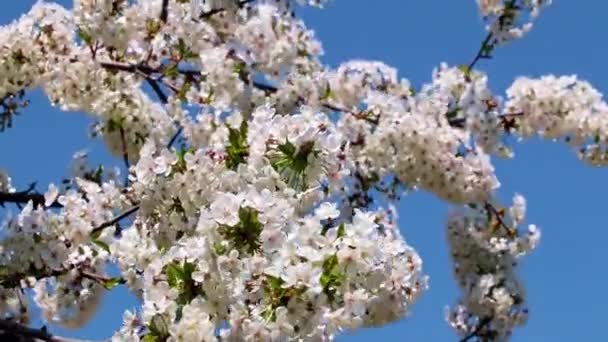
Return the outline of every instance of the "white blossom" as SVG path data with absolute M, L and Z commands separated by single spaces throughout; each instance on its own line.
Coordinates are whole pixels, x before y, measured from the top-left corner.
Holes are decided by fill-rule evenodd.
M 527 319 L 526 294 L 515 268 L 540 242 L 540 230 L 531 223 L 524 229 L 527 201 L 518 193 L 507 209 L 496 204 L 497 179 L 492 157 L 514 155 L 504 138 L 511 133 L 522 139 L 537 136 L 568 141 L 583 160 L 595 165 L 607 165 L 608 107 L 597 90 L 575 76 L 519 77 L 507 90 L 505 99 L 491 91 L 489 75 L 475 69 L 478 60 L 490 57 L 499 45 L 525 35 L 548 0 L 477 0 L 478 7 L 487 24 L 488 36 L 473 64 L 462 66 L 438 65 L 418 91 L 396 69 L 379 61 L 351 60 L 332 68 L 321 63 L 322 47 L 312 30 L 292 13 L 296 2 L 285 0 L 231 1 L 127 1 L 75 0 L 71 10 L 42 1 L 13 23 L 0 27 L 0 100 L 14 101 L 31 89 L 40 88 L 58 110 L 86 112 L 95 122 L 90 133 L 124 164 L 123 170 L 89 164 L 86 152 L 75 153 L 70 175 L 61 183 L 50 183 L 44 193 L 17 190 L 8 174 L 0 171 L 0 205 L 16 202 L 21 210 L 4 222 L 0 247 L 0 319 L 13 318 L 26 325 L 29 320 L 28 302 L 35 302 L 45 321 L 69 328 L 82 327 L 95 313 L 107 290 L 123 285 L 141 301 L 141 307 L 124 313 L 122 327 L 113 334 L 112 341 L 331 341 L 344 331 L 384 325 L 406 317 L 428 285 L 421 258 L 398 229 L 396 210 L 398 200 L 406 191 L 425 190 L 458 207 L 447 221 L 447 236 L 462 297 L 445 315 L 460 336 L 505 341 Z M 300 0 L 296 3 L 322 6 L 326 1 Z M 21 294 L 32 288 L 30 298 Z

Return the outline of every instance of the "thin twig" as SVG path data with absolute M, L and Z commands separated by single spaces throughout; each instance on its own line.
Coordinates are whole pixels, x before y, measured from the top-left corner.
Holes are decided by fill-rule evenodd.
M 497 125 L 504 125 L 506 120 L 521 116 L 525 115 L 524 114 L 523 112 L 518 112 L 514 113 L 506 113 L 498 115 L 498 118 L 502 121 Z M 450 126 L 463 128 L 467 118 L 465 117 L 461 117 L 459 118 L 454 118 L 448 119 L 448 124 L 449 122 Z
M 4 288 L 13 288 L 20 287 L 23 280 L 29 278 L 33 278 L 37 280 L 53 277 L 59 277 L 71 272 L 72 269 L 54 269 L 41 271 L 30 268 L 29 273 L 17 273 L 5 276 L 0 281 L 0 285 Z M 92 280 L 105 287 L 108 282 L 115 280 L 119 284 L 125 284 L 127 279 L 121 278 L 113 278 L 98 274 L 76 268 L 80 277 Z
M 18 205 L 22 205 L 32 201 L 34 207 L 39 206 L 44 206 L 46 201 L 44 195 L 40 193 L 33 191 L 35 187 L 35 183 L 32 183 L 26 190 L 18 192 L 0 192 L 0 206 L 4 207 L 4 203 L 12 203 Z M 55 201 L 48 206 L 54 208 L 61 208 L 64 206 Z
M 167 95 L 163 92 L 159 85 L 157 81 L 149 77 L 146 77 L 146 80 L 158 97 L 160 101 L 164 104 L 168 104 L 168 99 Z
M 485 202 L 484 206 L 487 211 L 493 216 L 497 218 L 496 219 L 499 225 L 505 229 L 508 234 L 512 236 L 512 235 L 516 234 L 516 230 L 508 225 L 506 223 L 503 218 L 501 213 L 489 202 Z
M 105 61 L 100 63 L 102 67 L 107 69 L 112 70 L 124 71 L 134 73 L 138 70 L 142 71 L 144 73 L 149 74 L 153 73 L 158 72 L 158 70 L 144 64 L 134 64 L 118 62 L 109 61 Z
M 199 16 L 199 19 L 205 19 L 210 17 L 216 14 L 226 11 L 226 8 L 216 8 L 218 9 L 213 9 L 209 11 L 201 13 Z M 251 3 L 256 0 L 243 0 L 238 3 L 239 8 L 241 8 L 245 6 L 245 5 Z
M 491 30 L 487 35 L 479 49 L 476 55 L 473 59 L 468 66 L 468 70 L 472 70 L 479 61 L 478 60 L 491 58 L 491 56 L 487 54 L 488 47 L 490 46 L 494 47 L 495 46 L 489 45 L 494 37 L 493 33 Z M 503 22 L 508 15 L 511 15 L 506 9 L 513 7 L 515 4 L 515 0 L 513 0 L 505 4 L 505 10 L 495 21 Z
M 483 58 L 490 58 L 485 53 L 486 48 L 487 50 L 487 46 L 493 37 L 493 35 L 491 31 L 486 37 L 482 44 L 473 60 L 469 63 L 468 67 L 468 70 L 472 70 L 479 60 Z
M 126 170 L 124 185 L 126 188 L 129 184 L 129 175 L 130 165 L 128 153 L 128 148 L 125 133 L 123 127 L 120 127 L 120 132 L 122 147 L 122 155 Z
M 164 23 L 166 23 L 168 18 L 168 8 L 169 0 L 163 0 L 162 5 L 162 7 L 160 15 L 160 20 Z
M 491 318 L 490 317 L 486 317 L 486 318 L 481 319 L 479 323 L 475 329 L 469 334 L 462 338 L 459 342 L 467 342 L 475 337 L 478 337 L 478 334 L 491 322 Z
M 85 278 L 87 278 L 97 282 L 98 283 L 103 284 L 108 282 L 112 280 L 112 278 L 89 272 L 85 271 L 81 271 L 80 274 Z M 122 278 L 117 278 L 118 284 L 124 284 L 126 283 L 126 279 Z
M 59 342 L 85 342 L 85 340 L 74 339 L 58 336 L 52 334 L 47 331 L 46 327 L 41 328 L 37 329 L 28 327 L 19 323 L 10 320 L 4 319 L 0 319 L 0 330 L 2 333 L 2 335 L 12 335 L 14 339 L 17 337 L 28 338 L 34 341 Z
M 172 146 L 176 141 L 182 132 L 184 128 L 180 127 L 178 129 L 167 144 L 167 149 L 170 149 Z
M 109 221 L 107 221 L 96 227 L 91 231 L 91 235 L 96 235 L 100 233 L 106 228 L 112 226 L 116 224 L 123 219 L 138 211 L 140 207 L 139 205 L 134 205 L 136 206 L 131 207 Z

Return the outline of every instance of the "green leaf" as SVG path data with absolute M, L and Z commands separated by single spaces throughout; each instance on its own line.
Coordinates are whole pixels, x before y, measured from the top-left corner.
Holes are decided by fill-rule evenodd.
M 161 338 L 164 338 L 170 336 L 169 331 L 168 325 L 164 316 L 160 314 L 156 314 L 156 315 L 152 317 L 151 321 L 148 327 L 151 333 Z
M 327 296 L 330 302 L 334 302 L 339 287 L 342 283 L 344 276 L 339 267 L 337 255 L 333 253 L 333 255 L 325 259 L 322 266 L 323 272 L 320 277 L 320 284 L 322 285 L 323 291 Z
M 320 99 L 322 100 L 326 100 L 332 97 L 333 93 L 332 92 L 329 84 L 327 84 L 324 92 Z
M 162 341 L 157 335 L 153 334 L 147 334 L 143 337 L 142 342 L 158 342 Z
M 112 132 L 118 131 L 123 128 L 123 124 L 125 119 L 124 117 L 119 116 L 117 117 L 113 117 L 108 120 L 106 124 L 106 130 L 111 133 Z
M 315 155 L 319 152 L 314 150 L 315 142 L 311 141 L 305 143 L 298 147 L 288 141 L 277 146 L 277 150 L 275 155 L 270 156 L 272 166 L 291 187 L 295 189 L 302 189 L 305 184 L 305 171 L 308 165 L 309 160 L 308 159 L 311 154 Z
M 296 147 L 291 142 L 287 141 L 285 143 L 280 145 L 277 147 L 279 151 L 280 151 L 288 157 L 292 157 L 295 153 L 296 151 Z
M 261 246 L 260 235 L 263 229 L 263 225 L 259 221 L 258 216 L 258 212 L 254 209 L 246 207 L 240 207 L 238 213 L 239 219 L 239 223 L 233 226 L 221 226 L 219 229 L 219 233 L 230 243 L 231 247 L 237 249 L 239 252 L 253 254 L 259 250 Z
M 168 284 L 172 288 L 178 287 L 183 278 L 184 277 L 182 268 L 177 264 L 175 262 L 165 266 L 165 270 L 164 271 L 166 275 Z
M 462 64 L 464 65 L 459 65 L 458 68 L 460 70 L 464 73 L 466 77 L 469 77 L 471 72 L 471 70 L 468 65 Z
M 247 82 L 248 78 L 248 72 L 246 63 L 241 61 L 235 61 L 234 65 L 233 66 L 233 72 L 236 73 L 243 82 Z
M 101 184 L 101 182 L 103 174 L 104 169 L 102 165 L 100 165 L 95 171 L 95 172 L 92 176 L 93 181 L 98 184 Z
M 179 74 L 179 70 L 177 64 L 173 63 L 175 64 L 168 65 L 170 66 L 164 68 L 163 73 L 164 76 L 169 77 L 177 77 Z
M 191 81 L 187 80 L 183 83 L 183 84 L 179 91 L 176 95 L 180 100 L 185 101 L 186 99 L 186 95 L 192 87 L 192 85 Z
M 216 242 L 213 245 L 213 250 L 216 255 L 223 255 L 227 252 L 227 248 L 223 244 Z
M 184 59 L 197 58 L 200 56 L 196 53 L 194 53 L 182 38 L 179 38 L 177 43 L 176 48 L 177 49 L 181 59 Z
M 87 45 L 91 45 L 93 41 L 92 37 L 84 28 L 80 27 L 79 26 L 77 33 L 79 38 Z
M 90 235 L 90 236 L 92 240 L 98 240 L 102 232 L 102 230 L 100 229 L 98 230 L 93 230 Z
M 185 157 L 187 153 L 192 153 L 195 151 L 191 148 L 187 148 L 183 147 L 178 151 L 176 153 L 177 159 L 176 163 L 172 166 L 171 173 L 171 174 L 176 173 L 182 173 L 186 171 L 187 167 L 187 165 Z
M 148 40 L 152 40 L 160 31 L 162 27 L 162 23 L 160 20 L 156 19 L 151 19 L 151 18 L 146 20 L 145 24 L 146 32 L 146 39 Z
M 297 53 L 298 57 L 308 57 L 306 58 L 310 57 L 310 54 L 304 49 L 298 49 Z
M 109 253 L 110 253 L 110 247 L 104 242 L 97 239 L 93 239 L 92 242 L 96 245 Z M 98 235 L 102 232 L 100 231 L 99 230 L 99 234 L 94 234 L 97 235 Z
M 345 228 L 345 224 L 343 223 L 338 227 L 337 236 L 339 238 L 344 237 L 346 235 Z
M 487 57 L 489 57 L 493 51 L 494 49 L 494 45 L 485 43 L 482 46 L 481 51 L 482 49 L 482 56 Z
M 272 290 L 280 290 L 284 282 L 280 277 L 276 277 L 266 274 L 265 273 L 266 280 L 268 287 Z
M 181 266 L 178 262 L 173 262 L 166 265 L 163 271 L 165 273 L 169 286 L 178 290 L 179 292 L 177 303 L 184 305 L 188 303 L 198 295 L 204 295 L 204 292 L 200 286 L 192 279 L 192 275 L 196 270 L 196 265 L 190 262 L 184 262 Z
M 228 126 L 229 134 L 229 144 L 226 148 L 227 155 L 225 161 L 227 167 L 235 171 L 239 164 L 244 163 L 249 154 L 249 147 L 247 143 L 247 138 L 248 126 L 247 121 L 243 120 L 238 130 Z
M 446 116 L 448 120 L 457 118 L 460 112 L 460 108 L 456 108 L 446 113 Z
M 123 279 L 119 277 L 114 277 L 107 280 L 101 282 L 101 284 L 105 289 L 110 290 L 122 283 L 123 283 Z

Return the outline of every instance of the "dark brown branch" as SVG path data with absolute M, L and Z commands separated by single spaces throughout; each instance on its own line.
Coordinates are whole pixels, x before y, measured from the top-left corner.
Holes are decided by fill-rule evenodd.
M 168 104 L 168 99 L 167 95 L 163 92 L 159 85 L 157 81 L 149 77 L 146 77 L 146 80 L 158 97 L 160 101 L 164 104 Z
M 21 273 L 17 273 L 8 275 L 4 275 L 3 278 L 0 278 L 0 286 L 6 288 L 14 288 L 20 286 L 21 281 L 28 277 L 32 277 L 37 280 L 49 277 L 56 277 L 66 273 L 66 270 L 51 270 L 42 272 L 34 269 L 33 271 L 31 270 L 27 274 Z
M 163 104 L 168 104 L 168 98 L 158 83 L 156 79 L 152 78 L 152 75 L 160 72 L 160 70 L 151 67 L 144 64 L 133 64 L 117 62 L 101 62 L 100 65 L 108 70 L 123 71 L 136 74 L 142 76 L 151 87 L 159 99 Z
M 83 340 L 75 339 L 57 336 L 49 333 L 45 327 L 37 329 L 35 328 L 31 328 L 13 321 L 4 319 L 0 319 L 0 329 L 3 342 L 4 341 L 29 341 L 34 342 L 38 341 L 55 342 L 86 342 Z
M 264 83 L 256 82 L 255 81 L 252 83 L 255 88 L 265 92 L 266 94 L 270 94 L 275 93 L 278 91 L 278 88 Z
M 38 280 L 51 277 L 59 277 L 68 273 L 71 269 L 42 270 L 38 270 L 34 268 L 30 268 L 30 271 L 26 273 L 17 273 L 3 276 L 0 280 L 0 286 L 6 288 L 13 288 L 21 286 L 21 281 L 29 277 L 32 277 Z M 105 283 L 111 280 L 109 277 L 83 270 L 78 270 L 81 277 L 93 280 L 103 285 Z M 119 279 L 118 283 L 123 285 L 127 281 L 123 279 Z
M 159 71 L 158 70 L 143 64 L 133 64 L 117 62 L 101 62 L 100 65 L 105 68 L 111 70 L 125 71 L 127 72 L 136 73 L 138 70 L 146 74 L 151 74 Z
M 137 74 L 143 77 L 152 88 L 159 98 L 165 105 L 169 100 L 162 90 L 157 79 L 154 78 L 153 75 L 162 74 L 162 69 L 158 68 L 154 68 L 141 64 L 138 65 L 118 62 L 101 62 L 101 66 L 108 69 L 128 72 Z M 350 114 L 359 119 L 366 120 L 376 125 L 378 120 L 370 119 L 364 112 L 357 112 L 328 102 L 324 102 L 320 105 L 328 110 Z M 262 91 L 268 95 L 275 93 L 279 90 L 276 86 L 254 81 L 250 84 L 255 88 Z M 177 69 L 177 73 L 189 77 L 194 78 L 201 75 L 201 71 L 195 70 Z M 175 92 L 181 91 L 173 85 L 167 82 L 162 83 Z M 170 141 L 168 147 L 172 146 L 178 136 L 181 132 L 181 128 Z M 304 101 L 301 97 L 299 101 Z
M 167 148 L 170 149 L 177 140 L 181 133 L 182 133 L 183 129 L 184 128 L 180 127 L 178 129 L 167 144 Z
M 0 192 L 0 206 L 4 207 L 4 204 L 9 203 L 20 205 L 26 204 L 32 200 L 34 207 L 39 206 L 44 206 L 45 202 L 45 199 L 43 194 L 33 191 L 35 187 L 35 183 L 32 183 L 26 190 L 18 192 Z M 55 200 L 50 206 L 52 208 L 62 208 L 62 205 Z
M 199 16 L 199 19 L 205 19 L 210 17 L 216 14 L 222 13 L 222 12 L 226 11 L 226 8 L 216 8 L 218 9 L 213 9 L 209 11 L 201 13 Z M 250 3 L 254 2 L 256 0 L 243 0 L 238 3 L 239 8 L 241 8 Z
M 468 64 L 468 70 L 472 70 L 478 62 L 482 59 L 488 59 L 492 57 L 487 52 L 493 50 L 496 43 L 491 41 L 495 38 L 491 30 L 487 35 L 473 60 Z M 508 10 L 515 8 L 515 0 L 511 0 L 505 4 L 504 11 L 496 20 L 500 22 L 504 22 L 508 16 L 512 15 Z
M 350 114 L 354 116 L 359 119 L 367 119 L 362 113 L 358 113 L 343 107 L 327 102 L 324 102 L 320 104 L 323 108 L 336 112 L 340 112 Z M 275 93 L 279 90 L 277 87 L 256 81 L 252 82 L 253 87 L 259 90 L 264 91 L 267 95 Z M 304 101 L 301 97 L 298 101 Z
M 85 271 L 81 271 L 80 274 L 83 278 L 87 278 L 92 280 L 102 285 L 112 280 L 112 278 L 105 276 Z M 119 278 L 118 280 L 117 278 L 118 284 L 124 284 L 126 283 L 126 279 L 122 278 Z
M 164 23 L 166 23 L 168 18 L 168 8 L 169 0 L 162 0 L 162 7 L 160 15 L 160 20 Z
M 523 112 L 517 112 L 515 113 L 505 113 L 498 116 L 500 120 L 499 126 L 504 126 L 502 127 L 508 128 L 514 124 L 510 120 L 514 120 L 514 118 L 525 115 Z M 465 123 L 467 118 L 463 117 L 459 118 L 452 118 L 447 120 L 451 127 L 455 127 L 464 128 Z
M 120 127 L 120 133 L 122 148 L 122 155 L 126 170 L 124 185 L 126 188 L 129 184 L 129 175 L 130 165 L 128 153 L 128 148 L 125 133 L 123 127 Z
M 486 37 L 482 44 L 473 60 L 470 62 L 468 66 L 467 65 L 468 70 L 472 70 L 479 61 L 480 59 L 485 58 L 491 58 L 486 53 L 488 46 L 493 37 L 493 35 L 490 31 Z
M 111 220 L 103 223 L 92 230 L 91 235 L 95 235 L 99 234 L 106 228 L 115 225 L 125 218 L 138 211 L 140 207 L 138 206 L 140 205 L 136 205 L 126 210 Z
M 490 215 L 491 216 L 495 217 L 499 225 L 504 228 L 509 236 L 514 236 L 516 233 L 516 229 L 511 227 L 507 225 L 503 218 L 503 214 L 502 214 L 489 202 L 485 202 L 484 206 L 486 210 Z
M 470 333 L 458 341 L 461 342 L 467 342 L 476 337 L 478 337 L 479 333 L 488 326 L 491 321 L 491 317 L 487 317 L 482 319 L 481 319 L 476 328 Z

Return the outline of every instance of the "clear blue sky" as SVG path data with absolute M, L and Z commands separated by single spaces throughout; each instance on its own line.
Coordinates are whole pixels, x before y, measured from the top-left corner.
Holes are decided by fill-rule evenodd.
M 606 221 L 608 213 L 605 206 L 608 170 L 589 167 L 578 161 L 572 151 L 560 143 L 532 141 L 516 145 L 514 160 L 495 162 L 502 185 L 499 195 L 508 202 L 514 192 L 521 192 L 529 201 L 529 220 L 543 228 L 543 239 L 538 249 L 524 261 L 521 273 L 527 285 L 531 315 L 528 325 L 516 332 L 513 341 L 535 341 L 608 340 L 608 334 L 605 330 L 608 280 L 605 262 L 608 258 Z M 324 62 L 333 66 L 352 58 L 377 59 L 399 68 L 400 74 L 417 86 L 430 79 L 432 69 L 442 61 L 457 65 L 471 60 L 485 34 L 474 0 L 377 1 L 361 0 L 334 0 L 324 11 L 306 9 L 299 12 L 322 40 L 325 51 Z M 525 38 L 498 49 L 493 60 L 483 60 L 477 67 L 489 72 L 492 88 L 501 94 L 517 75 L 537 76 L 545 74 L 577 74 L 604 92 L 608 89 L 608 48 L 604 47 L 608 24 L 605 20 L 608 2 L 595 0 L 558 1 L 541 15 L 534 30 Z M 363 331 L 341 337 L 340 341 L 365 341 L 375 338 L 391 341 L 455 341 L 456 337 L 443 320 L 445 306 L 454 302 L 458 293 L 453 281 L 444 233 L 444 227 L 448 206 L 427 193 L 416 193 L 405 197 L 400 205 L 401 226 L 405 236 L 423 257 L 425 272 L 431 276 L 430 289 L 419 301 L 408 319 L 382 328 Z M 81 114 L 60 112 L 50 107 L 47 100 L 37 91 L 29 96 L 33 103 L 15 122 L 14 128 L 0 135 L 0 167 L 7 169 L 21 187 L 35 179 L 42 184 L 58 180 L 68 172 L 67 166 L 74 151 L 85 148 L 92 151 L 95 160 L 120 165 L 120 161 L 109 158 L 99 143 L 87 140 L 87 125 L 91 121 Z M 136 302 L 120 289 L 110 294 L 95 321 L 79 331 L 69 333 L 73 337 L 103 338 L 119 327 L 123 310 Z M 6 23 L 28 9 L 35 1 L 5 1 L 0 14 L 0 22 Z M 71 1 L 64 0 L 59 2 L 71 6 Z

